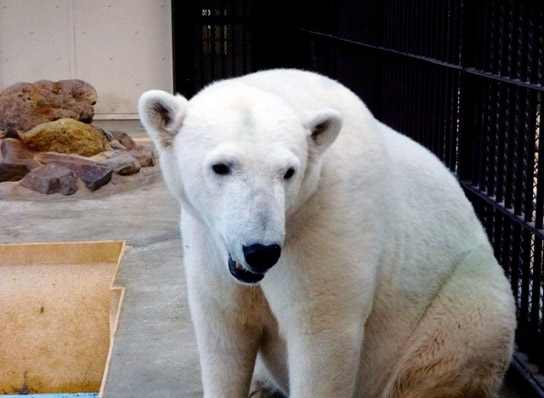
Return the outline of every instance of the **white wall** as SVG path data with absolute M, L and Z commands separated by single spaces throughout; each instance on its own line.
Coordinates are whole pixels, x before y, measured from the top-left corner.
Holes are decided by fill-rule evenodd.
M 95 108 L 97 119 L 114 118 L 136 118 L 136 105 L 140 94 L 149 89 L 160 89 L 171 92 L 173 88 L 172 69 L 171 8 L 169 0 L 0 0 L 0 90 L 19 81 L 31 82 L 43 79 L 56 80 L 75 78 L 85 80 L 94 86 L 98 93 L 98 102 Z

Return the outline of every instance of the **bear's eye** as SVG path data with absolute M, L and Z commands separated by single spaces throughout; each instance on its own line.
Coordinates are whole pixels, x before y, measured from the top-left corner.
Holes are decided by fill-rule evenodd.
M 230 173 L 230 168 L 226 165 L 222 163 L 218 164 L 216 164 L 212 166 L 212 169 L 216 174 L 221 175 L 226 175 Z
M 284 177 L 284 179 L 288 180 L 289 179 L 294 175 L 295 171 L 293 168 L 289 168 L 285 174 Z

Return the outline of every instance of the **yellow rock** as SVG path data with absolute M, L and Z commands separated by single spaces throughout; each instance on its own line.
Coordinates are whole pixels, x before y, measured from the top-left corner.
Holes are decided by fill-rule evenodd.
M 21 139 L 31 150 L 42 152 L 53 152 L 75 154 L 89 157 L 104 151 L 108 148 L 107 141 L 100 131 L 89 125 L 70 118 L 66 118 L 55 121 L 44 123 L 37 126 L 25 133 L 21 134 Z

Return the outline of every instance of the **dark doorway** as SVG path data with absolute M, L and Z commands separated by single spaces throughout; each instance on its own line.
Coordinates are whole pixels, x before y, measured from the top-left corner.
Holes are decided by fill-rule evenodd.
M 279 67 L 295 67 L 301 63 L 296 52 L 295 33 L 296 7 L 292 6 L 285 8 L 287 1 L 266 2 L 253 0 L 172 0 L 173 51 L 174 67 L 174 90 L 190 97 L 212 81 L 243 75 L 258 70 Z

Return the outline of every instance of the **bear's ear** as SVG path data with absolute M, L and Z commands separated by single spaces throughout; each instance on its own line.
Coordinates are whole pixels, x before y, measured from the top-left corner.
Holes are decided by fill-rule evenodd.
M 318 112 L 309 118 L 308 122 L 306 124 L 310 131 L 310 142 L 317 152 L 322 153 L 335 141 L 342 127 L 342 117 L 340 113 L 333 109 L 326 109 Z
M 168 149 L 172 144 L 174 138 L 182 126 L 186 111 L 188 101 L 179 94 L 175 96 L 163 91 L 157 90 L 152 90 L 144 93 L 140 98 L 138 105 L 139 114 L 141 122 L 159 150 Z

